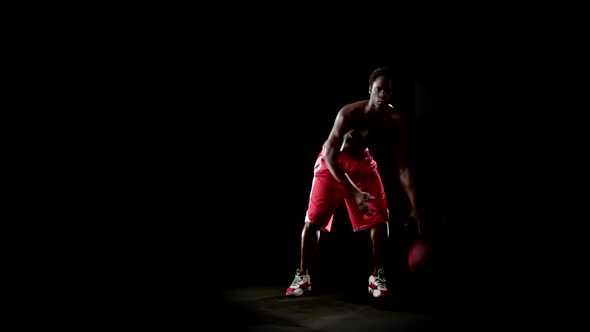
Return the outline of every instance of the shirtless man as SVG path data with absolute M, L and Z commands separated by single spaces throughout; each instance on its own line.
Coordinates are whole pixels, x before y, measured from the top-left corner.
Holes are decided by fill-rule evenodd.
M 384 269 L 384 255 L 388 238 L 389 213 L 385 192 L 377 166 L 370 153 L 369 146 L 379 143 L 377 133 L 393 133 L 399 141 L 399 148 L 395 155 L 401 183 L 411 205 L 411 215 L 418 223 L 418 216 L 415 203 L 413 180 L 407 157 L 407 127 L 400 113 L 389 102 L 392 95 L 392 77 L 387 68 L 378 68 L 372 72 L 369 78 L 369 100 L 363 100 L 346 105 L 338 112 L 333 127 L 316 160 L 309 204 L 302 232 L 300 264 L 293 281 L 286 291 L 286 296 L 300 296 L 311 290 L 311 281 L 309 273 L 310 262 L 317 246 L 321 231 L 330 232 L 334 213 L 342 201 L 345 201 L 354 232 L 369 229 L 372 246 L 372 273 L 369 277 L 368 291 L 374 298 L 388 295 Z

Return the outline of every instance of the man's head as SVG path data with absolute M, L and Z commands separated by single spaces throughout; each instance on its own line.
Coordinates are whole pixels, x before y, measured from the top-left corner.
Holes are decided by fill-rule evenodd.
M 387 68 L 376 68 L 371 74 L 369 78 L 369 84 L 370 104 L 379 109 L 387 106 L 391 98 L 393 89 L 392 72 Z

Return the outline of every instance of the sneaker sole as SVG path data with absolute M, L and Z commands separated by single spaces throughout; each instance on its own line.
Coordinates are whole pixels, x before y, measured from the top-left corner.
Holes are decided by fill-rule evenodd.
M 374 298 L 378 298 L 386 296 L 388 294 L 383 294 L 375 295 L 374 291 L 376 290 L 372 289 L 369 285 L 368 289 L 368 293 L 374 297 Z
M 301 293 L 297 294 L 295 292 L 291 293 L 286 293 L 285 292 L 286 296 L 291 297 L 298 297 L 304 295 L 304 293 L 311 291 L 311 286 L 307 287 L 309 288 L 304 289 Z

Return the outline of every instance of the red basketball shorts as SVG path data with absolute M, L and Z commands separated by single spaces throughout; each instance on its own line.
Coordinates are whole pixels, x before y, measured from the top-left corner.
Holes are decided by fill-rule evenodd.
M 315 164 L 309 203 L 305 221 L 319 226 L 321 230 L 330 232 L 334 214 L 344 200 L 354 232 L 366 229 L 389 220 L 389 213 L 384 188 L 375 162 L 367 149 L 363 157 L 352 156 L 341 152 L 339 156 L 339 163 L 358 188 L 373 195 L 375 199 L 367 201 L 372 213 L 369 217 L 358 211 L 358 207 L 353 197 L 342 184 L 335 179 L 328 169 L 325 159 L 325 149 L 322 149 L 318 156 Z

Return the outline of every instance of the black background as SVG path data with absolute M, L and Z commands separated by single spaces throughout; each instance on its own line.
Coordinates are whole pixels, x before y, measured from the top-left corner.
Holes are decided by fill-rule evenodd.
M 416 149 L 417 180 L 439 251 L 434 272 L 427 279 L 434 283 L 442 309 L 457 308 L 468 310 L 501 299 L 506 313 L 524 303 L 542 306 L 544 296 L 560 297 L 564 273 L 560 244 L 573 235 L 557 224 L 576 218 L 566 216 L 569 191 L 562 188 L 566 153 L 574 150 L 575 83 L 570 74 L 577 73 L 575 27 L 548 24 L 540 17 L 525 16 L 526 11 L 478 8 L 465 15 L 450 7 L 399 8 L 367 5 L 333 11 L 323 7 L 310 12 L 301 7 L 264 16 L 260 6 L 237 6 L 237 12 L 210 25 L 199 19 L 199 28 L 156 8 L 132 16 L 106 52 L 117 50 L 117 61 L 111 61 L 115 93 L 121 93 L 126 79 L 136 88 L 125 91 L 130 107 L 119 114 L 108 160 L 120 163 L 116 173 L 119 187 L 135 194 L 133 200 L 117 205 L 138 221 L 111 228 L 122 240 L 130 261 L 115 260 L 131 276 L 129 284 L 144 299 L 152 299 L 142 286 L 162 294 L 191 297 L 192 289 L 180 294 L 169 290 L 170 280 L 188 279 L 186 284 L 215 291 L 201 285 L 221 283 L 223 287 L 257 284 L 287 287 L 298 264 L 300 235 L 311 184 L 313 163 L 341 105 L 367 97 L 367 77 L 376 66 L 389 65 L 398 73 L 393 103 L 411 117 Z M 325 282 L 349 273 L 354 281 L 364 285 L 370 256 L 367 232 L 353 233 L 343 210 L 338 211 L 333 233 L 323 235 L 316 269 Z M 406 210 L 397 204 L 400 189 L 386 151 L 375 152 L 396 220 L 392 220 L 391 265 L 396 286 L 409 282 L 403 271 L 405 242 L 413 236 L 398 226 Z M 553 291 L 541 294 L 531 280 L 540 280 Z
M 426 47 L 395 30 L 391 21 L 383 17 L 372 20 L 362 18 L 346 19 L 342 23 L 321 17 L 299 18 L 288 17 L 262 20 L 253 25 L 243 25 L 232 35 L 233 95 L 232 125 L 234 129 L 232 175 L 232 243 L 234 250 L 232 265 L 248 273 L 240 278 L 268 282 L 282 280 L 288 284 L 298 264 L 300 235 L 310 192 L 313 166 L 316 157 L 333 124 L 335 114 L 344 104 L 368 98 L 368 78 L 372 70 L 381 66 L 391 66 L 396 72 L 394 104 L 407 115 L 415 132 L 414 138 L 421 151 L 416 163 L 424 198 L 433 202 L 427 209 L 435 223 L 440 223 L 444 215 L 443 171 L 447 166 L 444 123 L 430 108 L 438 91 L 431 91 L 433 84 L 425 69 L 433 65 Z M 353 233 L 343 205 L 336 218 L 333 233 L 323 235 L 319 259 L 326 261 L 317 266 L 337 265 L 324 271 L 334 277 L 341 273 L 366 275 L 370 254 L 368 232 Z M 389 194 L 390 208 L 393 217 L 391 229 L 392 238 L 401 242 L 401 224 L 408 213 L 407 206 L 393 163 L 394 146 L 391 142 L 384 149 L 373 151 Z M 404 247 L 396 246 L 392 251 L 393 260 Z

